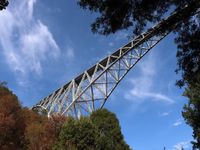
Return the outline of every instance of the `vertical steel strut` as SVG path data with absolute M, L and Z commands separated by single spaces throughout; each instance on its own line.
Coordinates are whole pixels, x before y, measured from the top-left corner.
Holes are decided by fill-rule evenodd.
M 78 118 L 82 115 L 87 115 L 95 110 L 103 107 L 108 98 L 112 93 L 116 87 L 124 77 L 137 63 L 142 57 L 146 54 L 158 43 L 167 35 L 171 32 L 171 31 L 179 22 L 181 15 L 191 10 L 187 5 L 183 9 L 172 14 L 172 15 L 144 33 L 132 40 L 127 44 L 119 49 L 115 52 L 99 62 L 92 67 L 81 74 L 48 96 L 43 99 L 31 109 L 46 112 L 49 116 L 53 113 L 58 113 L 63 115 L 72 116 Z

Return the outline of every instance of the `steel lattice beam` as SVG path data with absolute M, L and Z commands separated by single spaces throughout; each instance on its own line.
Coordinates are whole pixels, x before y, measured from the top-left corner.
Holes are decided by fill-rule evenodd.
M 128 72 L 134 67 L 137 62 L 168 34 L 177 24 L 181 13 L 182 15 L 191 8 L 187 6 L 185 8 L 173 14 L 165 20 L 161 21 L 158 25 L 150 29 L 146 32 L 137 37 L 121 48 L 101 61 L 96 64 L 92 67 L 57 90 L 42 100 L 32 108 L 38 111 L 45 111 L 49 116 L 53 113 L 59 113 L 59 114 L 72 116 L 78 118 L 82 115 L 88 115 L 93 111 L 97 109 L 102 108 L 109 97 L 116 87 Z M 165 30 L 162 29 L 165 28 Z

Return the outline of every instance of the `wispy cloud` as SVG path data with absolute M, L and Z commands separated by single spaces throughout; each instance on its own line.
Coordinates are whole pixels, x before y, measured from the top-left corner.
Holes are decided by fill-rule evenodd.
M 73 59 L 75 55 L 74 52 L 74 48 L 72 46 L 68 46 L 66 51 L 66 55 L 68 59 Z
M 130 100 L 137 101 L 141 102 L 148 99 L 148 100 L 164 102 L 171 104 L 175 101 L 168 96 L 159 91 L 156 91 L 155 89 L 157 82 L 156 84 L 155 76 L 157 71 L 156 69 L 156 65 L 154 59 L 155 58 L 151 55 L 149 55 L 147 59 L 144 62 L 144 60 L 138 64 L 139 69 L 140 73 L 136 78 L 131 78 L 130 81 L 132 85 L 132 89 L 131 89 L 125 94 L 125 98 Z
M 169 116 L 170 114 L 170 112 L 165 112 L 161 113 L 161 116 Z
M 43 64 L 48 58 L 55 59 L 60 55 L 60 51 L 59 47 L 54 39 L 52 34 L 47 26 L 43 24 L 41 20 L 37 20 L 33 15 L 34 11 L 34 5 L 36 2 L 36 0 L 17 0 L 12 3 L 8 9 L 0 14 L 0 35 L 1 33 L 0 39 L 0 43 L 2 47 L 6 62 L 7 62 L 10 68 L 17 76 L 19 83 L 23 83 L 26 77 L 30 74 L 41 75 L 42 73 L 42 68 Z
M 174 144 L 173 150 L 182 150 L 182 148 L 187 149 L 189 148 L 190 144 L 190 142 L 181 142 L 177 143 L 175 146 Z
M 183 122 L 182 123 L 182 119 L 178 119 L 173 123 L 173 126 L 177 127 L 175 126 L 180 126 Z

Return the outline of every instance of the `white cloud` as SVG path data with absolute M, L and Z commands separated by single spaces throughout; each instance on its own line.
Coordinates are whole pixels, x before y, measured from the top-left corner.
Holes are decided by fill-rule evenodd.
M 66 53 L 67 57 L 67 58 L 72 59 L 74 58 L 74 48 L 70 46 L 68 46 L 67 49 Z
M 176 126 L 174 127 L 179 126 L 183 123 L 181 119 L 177 119 L 179 120 L 175 120 L 177 121 L 173 123 L 173 126 Z
M 15 0 L 7 9 L 7 10 L 0 13 L 0 43 L 2 47 L 6 62 L 7 62 L 11 70 L 16 74 L 20 84 L 24 82 L 25 78 L 31 73 L 32 74 L 41 75 L 43 63 L 49 59 L 49 58 L 54 59 L 58 58 L 60 51 L 59 47 L 54 39 L 52 34 L 49 30 L 47 26 L 43 24 L 41 20 L 36 20 L 33 15 L 34 11 L 34 5 L 36 2 L 36 0 Z
M 165 112 L 161 113 L 161 116 L 167 116 L 171 113 L 169 112 Z
M 33 7 L 36 2 L 36 0 L 30 0 L 26 3 L 28 3 L 28 14 L 29 18 L 32 18 L 33 12 Z M 26 4 L 25 3 L 25 5 L 26 5 Z
M 173 150 L 182 150 L 182 148 L 187 149 L 189 148 L 190 142 L 181 142 L 177 143 L 175 146 L 174 144 Z
M 59 48 L 53 38 L 51 33 L 49 32 L 48 28 L 39 21 L 37 23 L 28 33 L 21 35 L 20 40 L 21 56 L 25 56 L 24 58 L 24 62 L 22 62 L 26 68 L 26 71 L 31 65 L 30 71 L 34 71 L 38 74 L 41 74 L 42 70 L 42 61 L 46 60 L 48 56 L 52 58 L 54 58 L 58 57 L 59 53 Z M 53 49 L 52 51 L 50 50 Z
M 149 55 L 147 59 L 140 62 L 138 65 L 140 73 L 137 78 L 131 78 L 130 81 L 133 87 L 133 88 L 126 92 L 125 97 L 126 99 L 133 100 L 138 102 L 142 102 L 145 100 L 150 100 L 164 102 L 171 104 L 175 102 L 171 99 L 171 98 L 159 91 L 157 91 L 156 92 L 155 87 L 157 83 L 155 83 L 156 68 L 156 64 L 154 60 L 155 58 L 151 55 Z

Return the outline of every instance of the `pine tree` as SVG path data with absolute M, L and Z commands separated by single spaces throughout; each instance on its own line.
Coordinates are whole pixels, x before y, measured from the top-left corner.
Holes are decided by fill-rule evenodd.
M 193 143 L 193 148 L 200 149 L 200 73 L 199 73 L 196 81 L 191 84 L 189 84 L 188 88 L 186 90 L 184 95 L 189 98 L 189 99 L 188 103 L 184 106 L 184 109 L 182 113 L 184 118 L 185 118 L 187 124 L 189 124 L 193 129 L 193 136 L 195 140 L 195 141 L 191 142 Z

